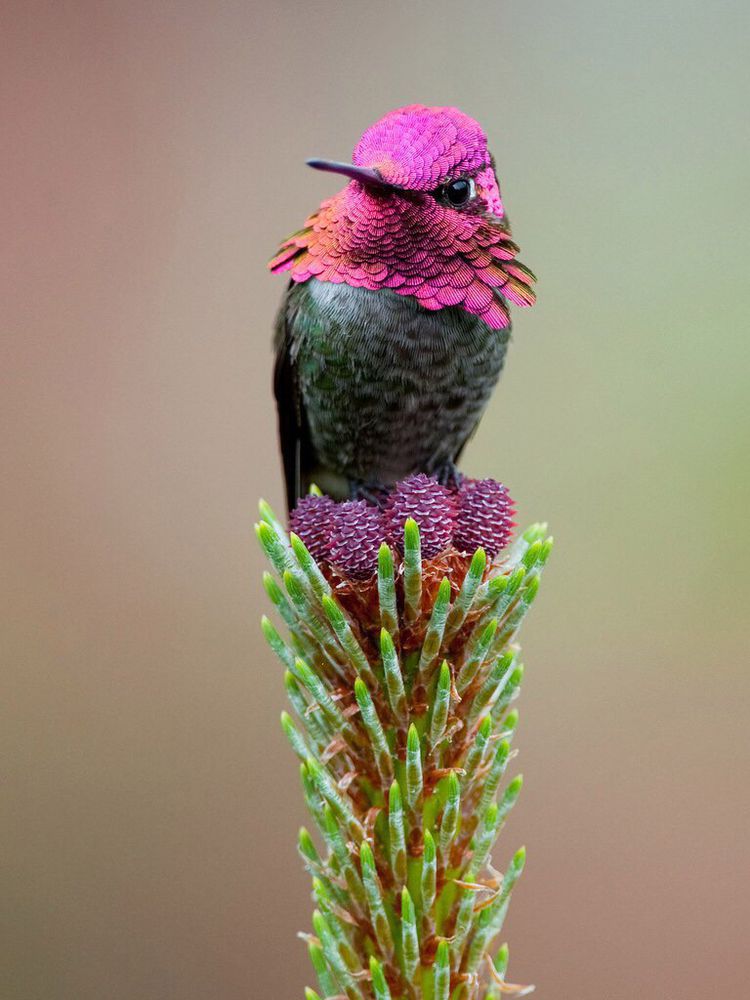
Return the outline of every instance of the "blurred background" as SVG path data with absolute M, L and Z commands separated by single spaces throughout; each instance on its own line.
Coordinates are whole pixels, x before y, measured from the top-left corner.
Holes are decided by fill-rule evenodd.
M 536 982 L 539 998 L 688 1000 L 746 995 L 749 876 L 748 475 L 747 191 L 749 170 L 747 4 L 730 2 L 424 3 L 46 2 L 6 3 L 0 16 L 3 85 L 2 514 L 4 707 L 5 919 L 2 996 L 14 1000 L 256 1000 L 299 997 L 312 976 L 298 930 L 309 928 L 309 883 L 295 852 L 296 829 L 304 819 L 296 763 L 281 734 L 282 674 L 260 636 L 262 562 L 252 531 L 258 496 L 283 504 L 270 385 L 272 321 L 285 280 L 268 275 L 264 262 L 338 181 L 304 168 L 305 156 L 347 157 L 362 130 L 390 108 L 413 102 L 459 105 L 486 126 L 522 259 L 539 275 L 539 305 L 515 315 L 515 337 L 502 383 L 464 461 L 466 472 L 504 479 L 519 502 L 520 522 L 548 518 L 558 544 L 524 637 L 526 672 L 518 746 L 526 787 L 497 857 L 526 842 L 529 861 L 507 923 L 512 980 Z

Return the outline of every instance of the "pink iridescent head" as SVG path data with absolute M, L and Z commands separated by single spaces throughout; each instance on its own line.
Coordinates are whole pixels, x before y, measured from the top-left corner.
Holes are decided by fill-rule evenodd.
M 365 132 L 354 151 L 353 164 L 374 168 L 389 184 L 408 190 L 435 193 L 451 207 L 486 211 L 501 218 L 504 212 L 493 164 L 484 132 L 477 122 L 456 108 L 446 107 L 431 108 L 415 105 L 389 113 Z
M 313 278 L 372 289 L 388 288 L 399 294 L 414 296 L 428 310 L 457 305 L 483 318 L 494 329 L 509 325 L 507 302 L 530 306 L 534 301 L 532 273 L 516 260 L 517 247 L 512 241 L 486 136 L 477 122 L 456 108 L 413 105 L 392 111 L 366 130 L 354 150 L 352 164 L 323 160 L 308 160 L 310 166 L 349 177 L 348 187 L 322 204 L 303 230 L 287 240 L 269 266 L 274 272 L 290 270 L 292 279 L 299 282 Z

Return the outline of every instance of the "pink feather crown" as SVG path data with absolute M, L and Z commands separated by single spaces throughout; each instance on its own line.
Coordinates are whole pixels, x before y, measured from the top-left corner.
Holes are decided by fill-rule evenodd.
M 268 266 L 274 273 L 289 271 L 293 281 L 304 282 L 311 278 L 375 290 L 384 288 L 416 298 L 423 307 L 433 310 L 456 305 L 482 318 L 491 328 L 500 329 L 509 326 L 508 302 L 525 307 L 534 303 L 534 274 L 516 259 L 518 248 L 512 240 L 485 134 L 477 122 L 456 108 L 413 105 L 390 112 L 366 130 L 353 152 L 354 165 L 374 169 L 389 187 L 376 188 L 352 179 L 344 189 L 322 203 L 301 230 L 286 240 Z M 455 208 L 437 196 L 441 189 L 456 179 L 472 180 L 475 195 L 467 205 Z

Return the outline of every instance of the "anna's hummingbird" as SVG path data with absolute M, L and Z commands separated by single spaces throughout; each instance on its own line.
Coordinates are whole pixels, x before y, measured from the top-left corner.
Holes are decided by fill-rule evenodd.
M 518 261 L 484 132 L 477 122 L 455 108 L 412 105 L 391 112 L 366 130 L 353 152 L 353 164 L 309 159 L 309 166 L 349 177 L 347 187 L 322 203 L 301 230 L 285 241 L 269 266 L 273 272 L 289 271 L 291 279 L 277 319 L 275 387 L 289 508 L 313 481 L 333 496 L 362 496 L 373 500 L 398 480 L 420 470 L 447 483 L 457 476 L 455 463 L 481 417 L 502 368 L 510 333 L 509 304 L 532 305 L 534 275 Z

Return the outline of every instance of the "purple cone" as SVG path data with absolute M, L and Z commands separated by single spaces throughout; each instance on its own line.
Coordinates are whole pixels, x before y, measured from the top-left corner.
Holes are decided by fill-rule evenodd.
M 365 579 L 376 573 L 378 554 L 380 546 L 385 539 L 385 534 L 382 515 L 378 509 L 369 505 L 365 500 L 344 502 L 335 505 L 329 553 L 330 562 L 346 576 L 355 579 Z
M 336 503 L 331 497 L 310 494 L 301 498 L 290 515 L 290 530 L 298 535 L 317 562 L 329 559 L 330 540 Z
M 456 497 L 449 490 L 425 474 L 419 473 L 397 484 L 387 501 L 384 512 L 388 540 L 403 552 L 404 524 L 409 517 L 413 518 L 419 526 L 422 555 L 427 559 L 435 557 L 450 545 L 456 513 Z
M 491 560 L 507 545 L 512 533 L 515 505 L 504 485 L 492 479 L 472 480 L 466 479 L 458 492 L 458 510 L 453 539 L 456 548 L 464 552 L 473 552 L 481 546 Z

